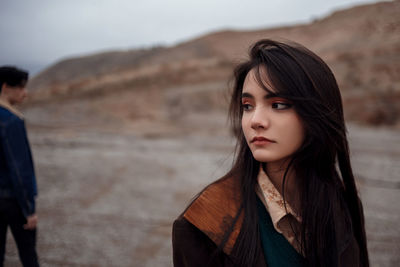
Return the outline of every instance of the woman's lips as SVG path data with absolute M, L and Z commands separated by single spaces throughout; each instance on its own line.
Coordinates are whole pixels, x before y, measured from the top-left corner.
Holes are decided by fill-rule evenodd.
M 273 141 L 267 138 L 263 137 L 254 137 L 251 141 L 252 144 L 257 145 L 263 145 L 271 143 L 273 143 L 276 141 Z

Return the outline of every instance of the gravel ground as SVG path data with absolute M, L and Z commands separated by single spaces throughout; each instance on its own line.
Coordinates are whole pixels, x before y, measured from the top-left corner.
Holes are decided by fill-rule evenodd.
M 38 240 L 38 250 L 41 266 L 172 266 L 171 251 L 171 225 L 193 196 L 207 184 L 224 174 L 231 164 L 233 148 L 231 139 L 223 135 L 200 135 L 144 137 L 71 128 L 59 129 L 31 128 L 29 133 L 34 155 L 39 187 L 38 210 L 39 219 Z M 400 164 L 400 133 L 387 129 L 373 129 L 352 125 L 349 129 L 353 164 L 365 210 L 370 255 L 372 266 L 400 266 L 400 231 L 398 225 L 400 218 Z M 5 262 L 5 266 L 20 266 L 15 245 L 9 232 Z

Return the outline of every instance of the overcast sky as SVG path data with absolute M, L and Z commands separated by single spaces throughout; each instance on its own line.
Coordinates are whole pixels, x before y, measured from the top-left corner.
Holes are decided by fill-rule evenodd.
M 65 58 L 111 50 L 118 50 L 159 45 L 172 45 L 212 31 L 227 29 L 252 29 L 306 22 L 325 16 L 335 10 L 365 3 L 377 2 L 372 0 L 216 0 L 0 0 L 0 65 L 11 64 L 27 69 L 34 73 L 51 64 Z

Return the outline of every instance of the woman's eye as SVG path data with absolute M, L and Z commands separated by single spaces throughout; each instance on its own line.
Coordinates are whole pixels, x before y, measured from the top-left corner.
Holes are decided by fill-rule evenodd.
M 292 107 L 292 104 L 287 103 L 283 103 L 277 102 L 276 103 L 272 103 L 272 107 L 273 109 L 282 110 L 288 109 Z
M 252 105 L 248 104 L 242 104 L 242 107 L 244 111 L 248 111 L 252 109 Z

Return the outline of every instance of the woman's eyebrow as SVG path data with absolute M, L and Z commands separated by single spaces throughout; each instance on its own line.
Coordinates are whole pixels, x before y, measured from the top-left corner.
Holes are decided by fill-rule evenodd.
M 280 94 L 274 93 L 267 93 L 264 97 L 265 99 L 276 98 L 283 98 Z
M 280 97 L 281 98 L 285 98 L 280 95 L 275 93 L 272 93 L 268 92 L 264 97 L 265 99 L 276 98 Z M 252 94 L 245 92 L 243 93 L 242 94 L 242 98 L 254 98 L 254 96 Z
M 242 92 L 242 98 L 254 98 L 253 95 L 249 94 L 251 93 L 244 92 L 243 94 Z

